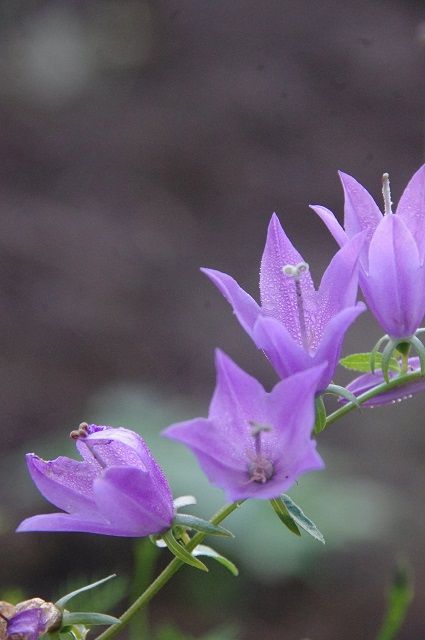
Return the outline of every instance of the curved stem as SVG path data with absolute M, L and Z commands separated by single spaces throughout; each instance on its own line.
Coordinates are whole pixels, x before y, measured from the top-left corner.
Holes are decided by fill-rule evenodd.
M 149 586 L 120 617 L 121 624 L 113 625 L 107 628 L 104 632 L 97 636 L 96 640 L 108 640 L 116 635 L 130 622 L 132 618 L 139 610 L 142 607 L 150 601 L 157 593 L 185 563 L 175 557 Z M 226 505 L 222 508 L 209 520 L 213 524 L 218 524 L 239 507 L 242 501 Z M 187 550 L 191 551 L 203 541 L 207 534 L 203 533 L 196 533 L 186 546 Z
M 357 403 L 349 402 L 339 409 L 330 414 L 327 418 L 325 428 L 336 421 L 341 417 L 350 412 L 361 404 L 376 396 L 392 389 L 418 380 L 424 377 L 420 371 L 412 373 L 399 375 L 398 377 L 390 379 L 389 382 L 382 383 L 362 394 L 357 397 Z

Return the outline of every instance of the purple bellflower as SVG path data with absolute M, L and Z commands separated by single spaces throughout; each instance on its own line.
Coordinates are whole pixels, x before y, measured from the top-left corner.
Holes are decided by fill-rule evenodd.
M 314 420 L 314 395 L 326 364 L 322 364 L 289 377 L 279 382 L 270 393 L 266 392 L 258 381 L 243 371 L 227 356 L 218 350 L 216 354 L 217 382 L 207 419 L 199 418 L 172 425 L 165 430 L 164 435 L 189 446 L 211 483 L 223 489 L 230 501 L 252 498 L 270 499 L 277 497 L 294 484 L 301 475 L 309 471 L 322 469 L 324 464 L 316 449 L 316 443 L 311 436 Z
M 383 175 L 384 216 L 381 212 L 370 194 L 352 177 L 340 171 L 340 175 L 345 196 L 344 219 L 344 228 L 342 228 L 331 211 L 321 206 L 312 206 L 313 210 L 318 214 L 340 246 L 345 246 L 349 239 L 362 230 L 367 236 L 360 257 L 360 265 L 359 282 L 369 308 L 394 343 L 410 339 L 419 327 L 425 314 L 425 165 L 423 165 L 410 180 L 400 200 L 395 214 L 393 214 L 388 174 Z M 418 341 L 413 345 L 420 348 Z
M 334 257 L 323 275 L 319 288 L 315 290 L 308 266 L 285 234 L 276 215 L 274 213 L 269 225 L 266 243 L 262 258 L 260 276 L 260 288 L 261 306 L 228 275 L 212 269 L 202 269 L 232 306 L 240 323 L 258 347 L 263 350 L 280 377 L 285 378 L 297 372 L 303 371 L 326 361 L 327 365 L 323 371 L 318 387 L 319 392 L 324 390 L 331 381 L 338 361 L 345 332 L 365 307 L 362 303 L 356 303 L 358 280 L 358 258 L 364 239 L 360 233 L 344 246 Z
M 373 407 L 388 404 L 394 404 L 410 398 L 414 395 L 425 390 L 425 378 L 421 378 L 386 391 L 361 404 L 362 406 L 369 407 Z M 357 397 L 377 386 L 384 383 L 384 376 L 382 370 L 378 369 L 373 373 L 365 373 L 356 378 L 347 385 L 347 390 Z M 407 373 L 420 372 L 420 361 L 418 357 L 410 357 L 408 361 Z M 394 371 L 389 371 L 388 376 L 389 380 L 396 378 L 399 374 Z M 347 400 L 343 398 L 339 398 L 341 403 L 346 404 Z
M 27 464 L 33 480 L 44 497 L 65 512 L 39 515 L 23 520 L 17 531 L 51 531 L 84 532 L 117 536 L 139 537 L 161 532 L 171 527 L 174 515 L 172 495 L 166 478 L 141 437 L 128 429 L 83 424 L 71 434 L 84 461 L 77 461 L 63 456 L 51 461 L 45 461 L 34 454 L 27 454 Z

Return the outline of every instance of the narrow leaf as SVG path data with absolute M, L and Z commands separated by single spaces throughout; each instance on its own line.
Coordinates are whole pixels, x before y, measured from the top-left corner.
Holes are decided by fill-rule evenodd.
M 111 574 L 111 575 L 94 583 L 85 586 L 78 589 L 67 594 L 61 598 L 55 603 L 58 607 L 63 609 L 66 603 L 71 599 L 81 593 L 94 588 L 116 577 L 116 574 Z
M 400 564 L 396 567 L 388 598 L 388 602 L 387 609 L 381 629 L 378 636 L 377 640 L 394 640 L 406 616 L 408 609 L 413 597 L 413 585 L 409 567 Z
M 282 495 L 282 500 L 287 509 L 290 515 L 299 527 L 300 527 L 312 536 L 312 537 L 325 544 L 325 540 L 323 535 L 317 527 L 314 522 L 310 520 L 296 504 L 287 494 Z
M 288 529 L 293 533 L 298 536 L 302 535 L 301 534 L 297 525 L 294 520 L 289 513 L 282 499 L 280 498 L 270 499 L 270 502 L 275 512 L 279 518 Z
M 92 612 L 67 612 L 65 611 L 63 615 L 63 626 L 80 625 L 109 625 L 120 624 L 120 620 L 118 618 L 104 614 Z
M 339 362 L 343 367 L 347 369 L 365 373 L 372 371 L 371 364 L 371 353 L 358 353 L 347 356 L 341 359 Z M 389 363 L 389 370 L 396 372 L 400 372 L 400 366 L 395 357 L 391 357 Z M 376 352 L 374 356 L 374 369 L 382 369 L 382 355 L 380 352 Z
M 173 524 L 203 532 L 212 535 L 228 537 L 235 537 L 232 533 L 226 529 L 218 525 L 215 525 L 208 521 L 202 519 L 198 517 L 187 514 L 176 514 Z
M 224 556 L 220 554 L 216 551 L 210 547 L 205 545 L 198 545 L 192 553 L 196 556 L 203 556 L 212 558 L 221 564 L 227 569 L 235 576 L 239 575 L 238 569 L 234 563 Z
M 326 411 L 324 403 L 322 396 L 318 395 L 315 400 L 315 417 L 314 434 L 318 434 L 325 428 L 326 424 Z
M 184 547 L 175 539 L 170 529 L 169 531 L 163 534 L 163 539 L 167 545 L 169 549 L 177 558 L 183 562 L 201 570 L 208 572 L 208 568 L 201 561 L 196 558 Z

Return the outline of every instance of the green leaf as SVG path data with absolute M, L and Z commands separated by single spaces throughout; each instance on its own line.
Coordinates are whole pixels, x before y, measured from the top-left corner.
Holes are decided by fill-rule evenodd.
M 64 611 L 62 622 L 63 626 L 82 625 L 107 625 L 120 624 L 120 620 L 118 618 L 104 614 L 92 612 L 70 612 Z
M 346 357 L 342 358 L 339 362 L 344 368 L 364 373 L 368 373 L 371 372 L 371 353 L 358 353 L 356 354 L 352 354 Z M 396 358 L 392 357 L 389 362 L 389 370 L 396 372 L 400 372 L 400 366 Z M 382 369 L 382 355 L 380 352 L 376 352 L 374 361 L 375 365 L 375 369 Z
M 183 562 L 203 571 L 208 572 L 208 568 L 201 561 L 196 558 L 184 547 L 175 539 L 170 529 L 162 536 L 168 548 L 177 558 Z
M 187 514 L 176 514 L 174 518 L 173 524 L 187 528 L 196 530 L 207 534 L 228 537 L 234 537 L 234 535 L 229 531 L 221 526 L 215 525 L 208 521 L 202 519 L 198 517 Z
M 310 535 L 317 540 L 325 544 L 325 540 L 324 537 L 313 521 L 311 521 L 288 495 L 283 494 L 281 498 L 290 516 L 295 522 L 295 523 Z
M 324 403 L 322 396 L 317 396 L 315 400 L 315 417 L 314 434 L 317 434 L 324 430 L 326 423 L 326 411 Z
M 212 558 L 221 564 L 227 569 L 235 576 L 239 575 L 238 569 L 234 563 L 224 556 L 220 554 L 216 551 L 210 547 L 205 545 L 199 545 L 192 551 L 193 555 L 198 556 L 203 556 Z
M 399 564 L 395 570 L 393 579 L 388 598 L 387 610 L 377 640 L 394 640 L 406 616 L 410 604 L 413 598 L 413 582 L 410 569 L 407 565 Z
M 275 512 L 279 518 L 288 529 L 297 536 L 301 535 L 300 531 L 297 525 L 294 520 L 289 513 L 281 497 L 269 500 Z
M 63 609 L 65 605 L 71 599 L 81 593 L 85 591 L 90 590 L 116 577 L 116 574 L 111 574 L 111 575 L 94 583 L 85 586 L 78 589 L 67 594 L 61 598 L 55 603 L 59 608 Z

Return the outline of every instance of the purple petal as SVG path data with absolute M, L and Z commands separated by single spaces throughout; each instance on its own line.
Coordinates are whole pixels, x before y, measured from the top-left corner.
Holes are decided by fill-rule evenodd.
M 315 320 L 319 340 L 323 334 L 325 327 L 332 317 L 346 307 L 354 305 L 357 297 L 358 281 L 358 259 L 365 240 L 365 235 L 363 233 L 356 236 L 345 244 L 345 246 L 337 252 L 323 275 L 318 292 L 317 314 Z
M 261 423 L 265 417 L 265 402 L 266 392 L 259 382 L 236 365 L 225 353 L 217 349 L 215 357 L 217 376 L 217 383 L 210 406 L 209 419 L 216 423 L 224 439 L 228 433 L 232 433 L 232 438 L 236 437 L 240 439 L 246 438 L 249 432 L 247 428 L 249 419 Z
M 212 269 L 201 268 L 201 271 L 206 274 L 217 287 L 225 298 L 231 305 L 240 323 L 247 333 L 251 336 L 253 326 L 260 312 L 260 308 L 253 298 L 243 290 L 231 276 Z
M 209 420 L 201 418 L 197 418 L 192 420 L 172 425 L 163 432 L 166 437 L 184 444 L 190 448 L 196 457 L 201 468 L 211 483 L 227 491 L 233 487 L 246 484 L 248 480 L 247 475 L 247 461 L 244 454 L 244 446 L 239 443 L 237 439 L 232 440 L 231 434 L 224 440 L 216 424 Z
M 98 465 L 101 469 L 107 466 L 117 466 L 126 465 L 138 467 L 146 471 L 151 465 L 153 458 L 146 444 L 138 434 L 128 429 L 120 427 L 98 427 L 87 436 L 79 439 L 76 443 L 78 449 L 82 456 L 93 463 Z M 97 425 L 90 425 L 89 429 L 96 426 Z M 98 460 L 93 455 L 94 450 Z M 102 464 L 100 466 L 98 461 L 101 460 Z
M 60 457 L 51 461 L 45 461 L 34 454 L 27 454 L 26 458 L 29 471 L 34 482 L 39 490 L 46 499 L 57 507 L 71 513 L 90 514 L 95 507 L 92 485 L 97 473 L 97 469 L 88 463 L 78 462 L 66 457 Z
M 369 252 L 369 274 L 362 282 L 363 292 L 370 308 L 386 332 L 393 338 L 406 338 L 411 336 L 421 323 L 425 310 L 425 303 L 424 268 L 420 266 L 420 260 L 416 243 L 407 226 L 398 215 L 389 215 L 382 220 L 371 241 Z
M 348 239 L 347 235 L 342 227 L 337 220 L 334 214 L 330 210 L 325 207 L 318 205 L 310 205 L 310 208 L 316 212 L 324 223 L 340 247 L 344 246 Z
M 263 350 L 274 368 L 280 377 L 284 378 L 288 376 L 311 367 L 312 365 L 312 359 L 309 355 L 298 343 L 281 323 L 273 318 L 264 317 L 260 317 L 255 325 L 253 337 L 256 345 Z
M 425 390 L 425 377 L 413 382 L 401 385 L 401 386 L 380 394 L 362 404 L 362 406 L 371 407 L 399 402 Z M 379 369 L 374 374 L 370 373 L 363 374 L 355 379 L 347 385 L 347 389 L 352 392 L 355 396 L 359 396 L 384 382 L 384 378 L 382 373 Z M 420 363 L 418 357 L 411 357 L 409 360 L 409 372 L 420 371 Z M 388 371 L 389 378 L 393 380 L 399 373 L 392 371 Z M 346 404 L 347 400 L 341 399 L 340 402 Z
M 425 247 L 425 163 L 412 177 L 402 195 L 397 208 L 397 213 L 403 220 L 414 237 L 419 250 L 421 263 L 424 261 Z
M 315 418 L 315 411 L 314 400 L 323 374 L 327 367 L 327 362 L 293 375 L 279 382 L 273 389 L 267 399 L 267 406 L 269 418 L 275 427 L 279 437 L 278 449 L 278 456 L 288 454 L 292 456 L 299 450 L 303 443 L 309 442 L 314 424 Z
M 111 530 L 116 526 L 117 531 L 116 535 L 143 536 L 154 534 L 169 528 L 172 523 L 174 513 L 172 499 L 168 492 L 161 495 L 154 484 L 150 475 L 135 467 L 111 467 L 106 469 L 103 475 L 94 481 L 94 490 L 99 513 L 107 520 L 111 521 Z
M 303 258 L 294 247 L 284 232 L 276 215 L 274 213 L 269 224 L 266 243 L 262 257 L 260 275 L 260 287 L 262 310 L 263 314 L 273 317 L 280 321 L 297 341 L 302 344 L 300 325 L 297 304 L 297 296 L 294 279 L 283 274 L 282 269 L 285 265 L 296 265 L 303 262 Z M 315 291 L 311 277 L 308 271 L 301 276 L 299 281 L 304 299 L 304 303 L 307 307 L 310 299 L 315 299 Z
M 77 514 L 70 515 L 65 513 L 54 513 L 50 514 L 42 514 L 25 519 L 15 531 L 20 532 L 81 532 L 108 535 L 128 535 L 125 533 L 117 533 L 115 528 L 108 522 L 101 520 L 97 517 L 90 518 L 86 517 L 82 517 Z
M 340 357 L 343 340 L 348 329 L 358 316 L 366 310 L 365 306 L 361 301 L 354 306 L 346 308 L 333 317 L 326 326 L 322 339 L 314 356 L 311 364 L 319 364 L 326 361 L 328 365 L 323 374 L 319 384 L 319 389 L 323 390 L 328 386 L 332 379 Z
M 345 199 L 344 212 L 344 228 L 348 237 L 351 238 L 358 233 L 365 230 L 367 231 L 366 240 L 367 245 L 375 230 L 382 219 L 382 214 L 371 195 L 359 182 L 349 175 L 340 171 L 339 176 L 341 180 L 344 192 Z
M 7 637 L 9 638 L 15 635 L 23 640 L 37 640 L 45 632 L 45 625 L 43 621 L 42 609 L 38 608 L 24 610 L 14 615 L 9 621 L 7 625 Z

